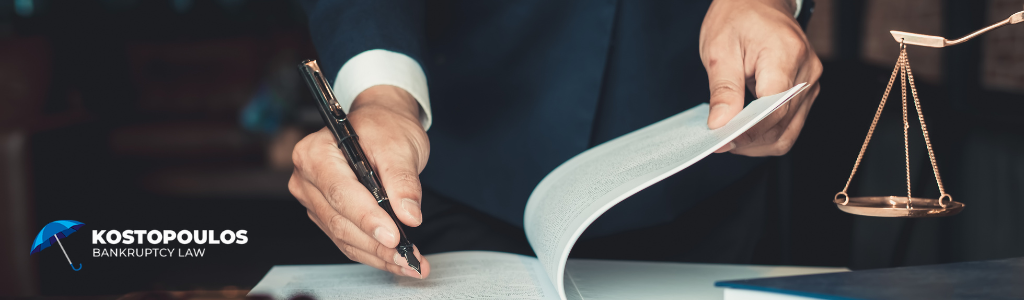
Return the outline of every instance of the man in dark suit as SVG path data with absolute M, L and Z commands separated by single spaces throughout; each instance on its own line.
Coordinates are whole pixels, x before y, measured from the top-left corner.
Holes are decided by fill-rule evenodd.
M 784 155 L 795 142 L 817 92 L 822 67 L 796 19 L 810 16 L 803 0 L 626 1 L 426 1 L 375 0 L 371 1 L 317 1 L 304 3 L 321 63 L 361 140 L 366 153 L 378 171 L 400 221 L 411 227 L 410 237 L 424 253 L 468 248 L 530 253 L 521 232 L 523 208 L 533 187 L 556 166 L 586 149 L 710 100 L 709 128 L 722 127 L 743 108 L 746 89 L 758 98 L 778 93 L 804 81 L 812 87 L 728 145 L 707 159 L 623 202 L 595 223 L 584 236 L 614 244 L 630 244 L 623 257 L 651 258 L 652 248 L 634 243 L 662 243 L 673 238 L 665 227 L 688 228 L 685 220 L 701 220 L 697 228 L 712 231 L 719 227 L 745 233 L 761 226 L 756 216 L 766 183 L 753 171 L 763 156 Z M 397 227 L 353 175 L 326 129 L 303 138 L 292 153 L 296 167 L 288 187 L 308 211 L 308 215 L 350 259 L 400 275 L 419 277 L 393 249 L 397 244 Z M 680 253 L 652 258 L 743 263 L 758 233 L 730 235 L 721 243 L 698 236 L 678 240 Z M 683 217 L 697 209 L 716 219 Z M 429 275 L 429 263 L 418 252 L 425 276 Z M 701 243 L 717 245 L 713 251 L 698 250 Z M 713 211 L 739 211 L 734 214 L 717 214 Z

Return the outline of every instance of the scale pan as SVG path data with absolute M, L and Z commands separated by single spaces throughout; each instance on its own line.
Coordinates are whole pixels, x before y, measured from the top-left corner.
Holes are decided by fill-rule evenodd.
M 903 196 L 876 196 L 872 197 L 850 197 L 849 202 L 844 205 L 845 197 L 835 197 L 834 202 L 840 210 L 849 213 L 858 215 L 878 217 L 902 217 L 907 218 L 938 217 L 951 216 L 959 213 L 964 208 L 964 204 L 954 201 L 944 199 L 946 206 L 942 207 L 939 203 L 939 199 L 923 198 L 912 198 L 911 208 L 907 208 L 907 197 Z

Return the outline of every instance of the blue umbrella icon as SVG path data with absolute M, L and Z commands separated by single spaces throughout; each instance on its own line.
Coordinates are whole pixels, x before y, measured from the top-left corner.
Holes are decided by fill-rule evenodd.
M 81 269 L 81 263 L 78 268 L 75 268 L 59 240 L 75 232 L 84 225 L 84 223 L 72 220 L 59 220 L 47 224 L 37 235 L 33 243 L 30 255 L 34 254 L 56 243 L 60 246 L 73 270 L 77 271 Z

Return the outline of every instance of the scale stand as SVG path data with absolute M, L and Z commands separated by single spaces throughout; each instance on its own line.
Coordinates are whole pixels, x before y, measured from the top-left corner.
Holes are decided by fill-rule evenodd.
M 1024 21 L 1024 11 L 1020 11 L 1000 22 L 979 30 L 959 39 L 950 41 L 942 37 L 895 31 L 890 31 L 896 41 L 900 43 L 900 53 L 892 74 L 845 187 L 834 198 L 834 202 L 840 210 L 851 214 L 880 217 L 902 217 L 907 218 L 952 216 L 963 210 L 964 204 L 954 201 L 944 188 L 929 137 L 906 51 L 906 44 L 938 48 L 962 43 L 990 30 L 1009 24 L 1016 24 Z M 886 196 L 850 197 L 847 192 L 870 141 L 897 74 L 900 73 L 901 83 L 903 129 L 907 191 L 907 196 Z M 938 186 L 940 198 L 912 198 L 910 177 L 908 135 L 909 124 L 906 88 L 909 82 L 918 118 L 922 131 L 933 172 Z

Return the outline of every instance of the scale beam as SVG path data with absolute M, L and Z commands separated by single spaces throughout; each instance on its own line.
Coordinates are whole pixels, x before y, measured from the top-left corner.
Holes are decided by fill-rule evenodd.
M 1009 24 L 1017 24 L 1024 21 L 1024 11 L 1015 13 L 1004 20 L 984 28 L 971 33 L 965 36 L 955 40 L 949 40 L 940 36 L 927 35 L 893 30 L 890 31 L 895 41 L 904 43 L 908 45 L 913 45 L 937 48 L 941 48 L 958 44 L 965 42 L 977 36 L 989 31 L 1003 26 Z

